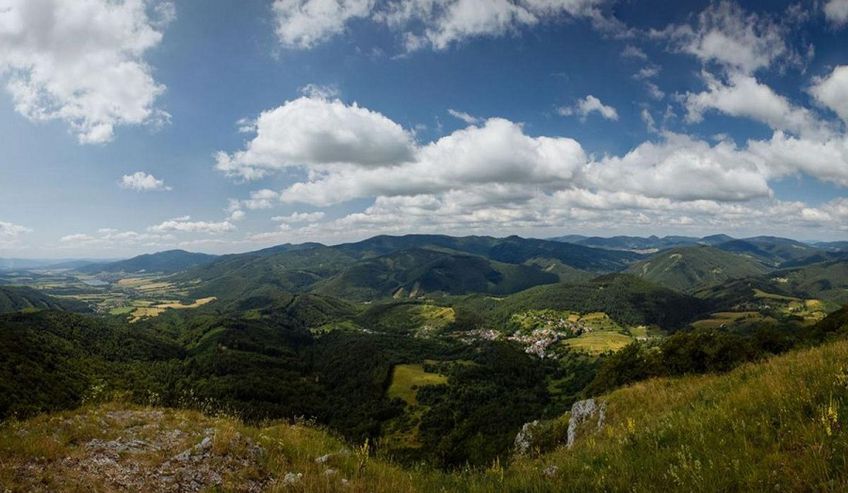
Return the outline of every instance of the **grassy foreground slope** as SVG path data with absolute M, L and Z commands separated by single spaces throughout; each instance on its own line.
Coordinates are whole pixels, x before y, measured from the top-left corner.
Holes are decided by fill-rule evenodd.
M 672 491 L 846 491 L 848 483 L 848 341 L 836 341 L 816 348 L 797 351 L 756 364 L 746 364 L 726 374 L 649 380 L 618 390 L 599 399 L 607 406 L 602 428 L 594 417 L 581 425 L 574 448 L 560 447 L 545 455 L 515 459 L 510 465 L 496 464 L 487 469 L 443 472 L 424 467 L 405 469 L 377 457 L 369 457 L 362 448 L 353 448 L 308 425 L 279 423 L 260 428 L 246 426 L 230 418 L 209 418 L 195 412 L 137 407 L 115 403 L 84 407 L 77 411 L 37 417 L 24 422 L 10 421 L 0 426 L 0 487 L 15 491 L 72 491 L 93 485 L 110 490 L 148 490 L 179 491 L 180 481 L 196 481 L 205 489 L 221 488 L 238 491 L 359 491 L 382 492 L 423 491 L 655 491 L 659 488 Z

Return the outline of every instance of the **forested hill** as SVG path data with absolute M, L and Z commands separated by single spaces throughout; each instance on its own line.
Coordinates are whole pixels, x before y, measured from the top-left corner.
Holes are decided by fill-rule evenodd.
M 0 286 L 0 313 L 5 313 L 14 312 L 31 309 L 50 309 L 66 311 L 83 312 L 88 312 L 92 310 L 84 303 L 76 300 L 68 299 L 62 299 L 50 296 L 31 288 L 19 286 Z

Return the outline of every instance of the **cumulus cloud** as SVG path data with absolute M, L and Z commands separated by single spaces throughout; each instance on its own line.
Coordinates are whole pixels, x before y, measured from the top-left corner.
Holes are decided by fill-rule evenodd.
M 124 175 L 119 182 L 119 186 L 122 188 L 138 191 L 169 191 L 173 189 L 169 186 L 166 186 L 163 180 L 157 178 L 151 174 L 139 171 L 129 175 Z
M 834 68 L 832 72 L 827 76 L 822 78 L 816 78 L 810 92 L 818 102 L 835 112 L 844 122 L 848 123 L 848 66 L 842 65 Z
M 320 97 L 310 97 L 304 96 L 262 113 L 255 121 L 255 137 L 249 142 L 244 150 L 231 154 L 220 151 L 217 155 L 217 168 L 229 175 L 249 179 L 261 178 L 270 170 L 277 170 L 288 167 L 303 166 L 319 168 L 336 165 L 371 167 L 385 166 L 412 159 L 414 147 L 411 133 L 383 115 L 359 106 L 355 103 L 348 105 L 337 99 L 331 100 Z
M 241 208 L 246 208 L 250 210 L 267 209 L 272 208 L 274 203 L 279 199 L 279 193 L 269 189 L 263 189 L 250 192 L 249 199 L 242 200 L 231 203 L 230 209 Z
M 145 54 L 161 42 L 163 26 L 173 18 L 173 6 L 168 2 L 153 0 L 125 0 L 121 2 L 98 0 L 59 1 L 55 0 L 1 0 L 0 5 L 0 74 L 6 77 L 6 89 L 12 98 L 16 111 L 33 121 L 62 120 L 68 124 L 81 143 L 102 143 L 111 140 L 116 126 L 160 123 L 168 119 L 167 113 L 155 107 L 155 100 L 166 88 L 154 80 L 150 66 L 145 61 Z
M 596 97 L 592 95 L 587 95 L 586 97 L 577 101 L 573 106 L 561 107 L 558 109 L 558 113 L 563 116 L 578 115 L 584 119 L 591 113 L 596 112 L 604 118 L 608 120 L 618 120 L 618 115 L 617 111 L 614 107 L 604 104 Z
M 389 3 L 388 11 L 379 16 L 390 26 L 403 26 L 406 30 L 406 45 L 408 49 L 416 49 L 428 46 L 438 50 L 446 49 L 453 44 L 469 38 L 502 35 L 523 26 L 534 25 L 545 20 L 565 15 L 573 17 L 590 17 L 598 14 L 594 7 L 601 2 L 594 0 L 447 0 L 442 1 L 424 0 L 402 0 Z M 419 23 L 425 27 L 420 32 L 409 29 L 410 23 Z
M 301 203 L 322 207 L 358 199 L 374 199 L 368 208 L 328 221 L 312 212 L 275 217 L 281 224 L 276 231 L 250 236 L 252 242 L 350 237 L 352 232 L 385 233 L 438 231 L 477 232 L 532 230 L 560 224 L 578 225 L 609 224 L 625 228 L 636 225 L 668 225 L 732 230 L 766 222 L 793 227 L 825 227 L 839 231 L 838 205 L 814 207 L 776 200 L 769 182 L 800 173 L 848 187 L 848 139 L 832 130 L 808 133 L 804 127 L 816 127 L 805 112 L 758 83 L 753 76 L 742 75 L 727 82 L 718 82 L 691 108 L 703 114 L 712 111 L 758 119 L 776 128 L 771 138 L 738 144 L 721 135 L 710 141 L 660 129 L 648 108 L 641 113 L 647 127 L 657 136 L 622 155 L 589 156 L 578 141 L 566 137 L 530 135 L 521 124 L 501 118 L 491 118 L 455 131 L 427 144 L 411 141 L 409 133 L 381 114 L 378 127 L 392 128 L 404 157 L 375 163 L 357 158 L 338 163 L 335 159 L 292 159 L 286 132 L 265 132 L 274 126 L 257 125 L 257 138 L 247 143 L 244 150 L 227 155 L 253 166 L 258 160 L 246 159 L 259 135 L 266 139 L 261 148 L 275 150 L 266 171 L 294 166 L 304 175 L 282 190 L 255 190 L 248 199 L 231 201 L 230 211 L 271 207 L 275 203 Z M 340 102 L 317 99 L 315 119 L 305 111 L 298 116 L 307 121 L 321 121 L 328 103 L 344 112 L 351 107 Z M 326 140 L 318 134 L 304 134 L 296 149 L 311 149 Z M 374 116 L 368 109 L 356 109 Z M 283 140 L 274 143 L 272 135 Z
M 765 176 L 755 164 L 741 159 L 738 150 L 729 142 L 721 142 L 713 146 L 685 135 L 668 133 L 661 143 L 645 142 L 621 157 L 609 157 L 589 166 L 586 172 L 587 181 L 595 187 L 613 191 L 627 191 L 655 198 L 669 198 L 687 201 L 705 199 L 736 201 L 769 196 L 771 192 Z
M 219 222 L 191 221 L 190 215 L 167 220 L 157 225 L 149 227 L 148 231 L 155 233 L 180 232 L 189 233 L 199 233 L 218 234 L 232 231 L 236 229 L 234 225 L 227 220 Z
M 526 135 L 520 125 L 503 119 L 493 118 L 480 127 L 472 126 L 457 131 L 419 149 L 416 160 L 394 166 L 378 169 L 361 167 L 341 169 L 314 175 L 313 180 L 294 184 L 282 192 L 281 199 L 287 202 L 301 202 L 319 205 L 326 205 L 356 198 L 383 195 L 410 195 L 427 192 L 449 190 L 460 186 L 504 184 L 546 187 L 555 186 L 569 180 L 586 159 L 583 149 L 575 140 L 566 138 L 534 137 Z
M 454 191 L 448 193 L 376 198 L 373 204 L 360 212 L 355 212 L 331 221 L 252 235 L 248 240 L 255 243 L 287 241 L 345 241 L 377 234 L 436 233 L 475 234 L 519 234 L 543 236 L 558 234 L 565 228 L 603 232 L 618 231 L 640 232 L 647 228 L 667 228 L 671 225 L 681 229 L 691 228 L 694 233 L 707 230 L 747 234 L 768 223 L 771 234 L 783 232 L 788 235 L 797 235 L 802 228 L 813 230 L 828 228 L 835 231 L 848 231 L 848 200 L 838 199 L 813 208 L 801 202 L 788 202 L 767 198 L 744 202 L 724 202 L 709 200 L 679 201 L 666 198 L 650 198 L 627 192 L 594 191 L 573 189 L 549 194 L 538 193 L 523 202 L 487 203 L 468 190 Z
M 352 19 L 369 16 L 375 0 L 275 0 L 272 6 L 276 21 L 276 33 L 281 43 L 286 47 L 307 49 L 327 40 L 343 31 L 347 22 Z
M 406 48 L 412 50 L 428 47 L 441 50 L 466 39 L 487 36 L 498 36 L 546 21 L 565 17 L 590 19 L 596 28 L 608 31 L 619 30 L 623 27 L 613 19 L 602 16 L 598 6 L 605 0 L 390 0 L 378 3 L 374 0 L 275 0 L 273 7 L 278 38 L 285 47 L 305 49 L 311 48 L 343 32 L 348 22 L 357 19 L 368 18 L 402 34 Z
M 738 4 L 728 1 L 723 1 L 712 4 L 699 14 L 694 25 L 687 24 L 670 26 L 662 31 L 656 31 L 652 33 L 654 37 L 669 39 L 676 50 L 693 55 L 704 63 L 715 63 L 729 69 L 746 73 L 753 73 L 759 69 L 767 67 L 780 58 L 791 55 L 784 41 L 784 29 L 777 23 L 768 17 L 744 11 Z
M 10 222 L 0 221 L 0 246 L 9 246 L 17 243 L 22 235 L 32 232 L 32 229 L 16 224 Z
M 64 248 L 70 248 L 85 247 L 90 248 L 94 247 L 101 248 L 122 248 L 130 246 L 159 247 L 174 239 L 173 235 L 153 233 L 140 233 L 133 231 L 123 231 L 112 228 L 103 228 L 92 234 L 84 233 L 78 233 L 62 236 L 59 240 L 60 246 Z
M 281 223 L 284 225 L 300 223 L 313 223 L 322 220 L 326 213 L 319 211 L 314 212 L 297 212 L 284 216 L 278 216 L 272 217 L 272 221 Z
M 848 0 L 828 0 L 824 5 L 824 11 L 827 19 L 834 25 L 838 27 L 844 26 L 848 21 Z
M 684 98 L 684 105 L 688 111 L 686 119 L 690 122 L 700 122 L 705 112 L 714 110 L 731 116 L 749 118 L 766 124 L 776 130 L 784 130 L 800 134 L 823 132 L 823 126 L 809 110 L 794 105 L 786 98 L 775 93 L 770 87 L 757 81 L 754 77 L 738 73 L 731 74 L 726 83 L 706 72 L 702 75 L 707 85 L 707 90 L 699 93 L 687 93 Z
M 844 186 L 848 186 L 848 136 L 833 136 L 823 139 L 813 139 L 789 136 L 781 132 L 775 132 L 770 140 L 758 141 L 749 141 L 746 156 L 756 161 L 769 179 L 799 173 L 805 173 L 821 180 L 828 181 Z

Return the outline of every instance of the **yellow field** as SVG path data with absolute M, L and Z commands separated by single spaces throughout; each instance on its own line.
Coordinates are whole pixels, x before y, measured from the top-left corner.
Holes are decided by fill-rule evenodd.
M 132 312 L 132 317 L 129 323 L 133 323 L 145 318 L 155 317 L 159 315 L 167 309 L 187 309 L 196 308 L 216 300 L 216 297 L 209 297 L 196 300 L 193 304 L 183 304 L 176 302 L 170 302 L 157 304 L 150 306 L 137 306 Z
M 694 328 L 706 328 L 737 327 L 749 325 L 757 323 L 777 323 L 777 320 L 771 317 L 762 315 L 761 313 L 754 311 L 744 311 L 742 312 L 716 312 L 711 314 L 711 318 L 696 321 L 691 324 Z
M 787 301 L 799 300 L 799 298 L 790 297 L 766 292 L 759 289 L 754 289 L 755 297 L 763 299 L 771 299 Z
M 616 351 L 624 347 L 633 341 L 634 338 L 616 331 L 592 331 L 574 338 L 566 339 L 564 343 L 576 350 L 587 352 L 593 354 L 600 354 L 609 351 Z
M 395 366 L 392 372 L 391 383 L 387 392 L 389 398 L 399 398 L 411 405 L 417 405 L 416 393 L 418 388 L 425 386 L 443 384 L 447 382 L 447 377 L 441 374 L 425 372 L 422 364 L 401 364 Z

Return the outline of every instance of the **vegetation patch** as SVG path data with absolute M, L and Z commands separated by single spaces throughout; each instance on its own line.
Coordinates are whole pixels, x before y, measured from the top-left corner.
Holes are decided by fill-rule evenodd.
M 566 339 L 564 343 L 573 349 L 596 355 L 612 351 L 617 351 L 634 341 L 633 337 L 618 331 L 599 330 L 586 333 L 574 338 Z
M 422 364 L 400 364 L 394 366 L 392 372 L 391 383 L 387 391 L 388 398 L 399 398 L 410 405 L 417 405 L 418 403 L 416 396 L 418 389 L 426 386 L 443 384 L 447 383 L 447 377 L 437 373 L 426 372 Z

